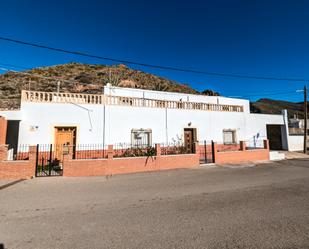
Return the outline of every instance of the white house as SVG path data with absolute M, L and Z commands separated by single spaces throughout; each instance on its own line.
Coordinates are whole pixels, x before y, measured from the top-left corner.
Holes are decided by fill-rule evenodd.
M 250 113 L 249 101 L 244 99 L 167 92 L 115 87 L 109 85 L 104 87 L 104 94 L 90 94 L 58 93 L 45 92 L 23 91 L 19 110 L 9 111 L 0 111 L 0 115 L 8 120 L 6 142 L 14 147 L 18 144 L 102 144 L 129 143 L 133 144 L 140 143 L 168 143 L 177 141 L 188 142 L 210 140 L 224 144 L 232 144 L 243 140 L 252 145 L 258 141 L 266 138 L 270 140 L 270 149 L 288 149 L 287 132 L 287 121 L 285 115 L 274 115 L 254 114 Z

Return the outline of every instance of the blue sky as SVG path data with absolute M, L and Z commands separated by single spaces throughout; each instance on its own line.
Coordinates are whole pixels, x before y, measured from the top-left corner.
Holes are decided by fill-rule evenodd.
M 178 1 L 174 0 L 138 1 L 90 1 L 64 1 L 2 0 L 0 4 L 0 36 L 8 37 L 73 50 L 81 51 L 103 56 L 154 64 L 225 73 L 309 79 L 309 1 L 303 0 L 249 0 Z M 202 75 L 131 66 L 131 67 L 189 84 L 198 90 L 211 89 L 218 91 L 223 95 L 232 96 L 261 95 L 247 98 L 253 100 L 263 97 L 268 97 L 293 101 L 302 101 L 302 94 L 267 96 L 262 93 L 291 91 L 302 88 L 304 83 L 299 82 L 243 79 Z M 110 64 L 110 62 L 54 52 L 0 41 L 0 62 L 27 67 L 33 67 L 58 64 L 75 61 L 89 63 Z

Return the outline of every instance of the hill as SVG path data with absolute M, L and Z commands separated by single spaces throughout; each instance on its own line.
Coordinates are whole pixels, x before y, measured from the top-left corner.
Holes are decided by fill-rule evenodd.
M 259 100 L 255 102 L 250 103 L 250 106 L 251 112 L 255 113 L 272 114 L 281 114 L 281 110 L 286 109 L 288 110 L 288 115 L 291 119 L 294 115 L 294 114 L 298 115 L 299 118 L 303 118 L 303 102 L 299 103 L 278 100 L 266 99 L 265 98 Z
M 13 109 L 19 107 L 21 91 L 23 89 L 28 89 L 40 91 L 45 91 L 49 92 L 57 90 L 57 81 L 61 82 L 61 92 L 88 93 L 101 93 L 103 86 L 109 83 L 116 86 L 137 88 L 161 91 L 166 91 L 188 93 L 200 93 L 186 84 L 182 84 L 151 74 L 136 70 L 131 69 L 122 64 L 110 66 L 104 65 L 96 65 L 76 63 L 67 64 L 36 68 L 22 73 L 10 72 L 0 75 L 0 109 Z M 206 90 L 199 94 L 212 95 L 217 95 L 219 94 L 210 90 Z
M 137 70 L 133 70 L 122 64 L 110 66 L 104 65 L 98 65 L 75 63 L 36 68 L 20 73 L 10 72 L 0 75 L 0 109 L 15 109 L 19 107 L 21 90 L 26 89 L 51 92 L 57 90 L 57 82 L 60 81 L 60 90 L 63 92 L 86 93 L 101 93 L 103 86 L 109 83 L 116 86 L 136 88 L 161 91 L 166 91 L 186 93 L 201 94 L 215 96 L 220 94 L 211 90 L 204 90 L 202 93 L 197 91 L 186 84 L 181 84 L 177 82 Z M 297 113 L 301 119 L 303 116 L 303 108 L 302 103 L 295 103 L 291 102 L 267 99 L 261 99 L 251 104 L 251 112 L 257 113 L 276 114 L 280 114 L 282 109 L 287 109 L 290 117 Z

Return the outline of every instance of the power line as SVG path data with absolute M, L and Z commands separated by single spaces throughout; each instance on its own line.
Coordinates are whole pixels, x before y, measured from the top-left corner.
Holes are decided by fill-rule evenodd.
M 232 97 L 250 97 L 265 96 L 283 95 L 286 95 L 297 94 L 303 91 L 301 90 L 295 90 L 293 91 L 288 91 L 280 92 L 268 93 L 264 94 L 266 93 L 256 94 L 249 95 L 235 96 L 229 96 Z
M 214 72 L 202 71 L 191 69 L 181 68 L 177 67 L 165 66 L 138 62 L 127 60 L 113 58 L 109 57 L 105 57 L 91 54 L 83 52 L 68 50 L 60 48 L 52 47 L 45 45 L 23 41 L 5 37 L 0 37 L 0 40 L 6 41 L 19 44 L 40 48 L 59 52 L 81 56 L 114 62 L 134 65 L 152 68 L 167 70 L 184 72 L 191 73 L 201 74 L 213 76 L 227 77 L 240 78 L 248 79 L 267 80 L 290 81 L 305 82 L 309 81 L 306 79 L 296 78 L 272 77 L 268 76 L 258 76 L 250 75 L 234 74 Z
M 236 95 L 238 96 L 232 95 L 227 95 L 227 97 L 237 98 L 244 97 L 266 96 L 273 95 L 283 95 L 294 94 L 299 92 L 303 92 L 303 90 L 302 89 L 298 90 L 292 91 L 276 92 L 272 92 L 274 93 L 268 91 L 260 92 L 246 92 L 251 94 L 247 95 Z M 11 64 L 4 63 L 0 62 L 0 65 L 16 68 L 28 70 L 32 70 L 34 68 L 30 68 L 22 66 Z M 62 80 L 62 79 L 44 76 L 32 73 L 33 74 L 37 77 L 43 77 L 56 80 L 60 80 L 64 81 L 78 83 L 73 81 L 67 80 Z M 0 70 L 7 71 L 7 72 L 10 71 L 16 73 L 26 73 L 24 72 L 23 72 L 12 70 L 5 68 L 1 68 L 0 66 Z M 237 92 L 242 91 L 240 90 L 238 91 L 234 91 L 232 92 Z M 30 75 L 28 72 L 27 75 Z M 201 84 L 203 83 L 198 83 Z
M 31 70 L 31 68 L 24 67 L 22 66 L 18 66 L 10 64 L 4 63 L 0 63 L 0 65 L 10 67 L 22 69 L 27 70 Z
M 46 76 L 37 74 L 30 72 L 23 72 L 17 71 L 2 67 L 0 67 L 0 70 L 4 71 L 9 72 L 26 75 L 26 76 L 30 76 L 42 78 L 46 79 L 51 80 L 66 82 L 75 84 L 76 83 L 80 83 L 76 81 L 63 79 L 59 77 Z M 247 95 L 231 96 L 226 96 L 232 98 L 237 98 L 256 97 L 265 96 L 284 95 L 290 95 L 297 94 L 301 92 L 303 92 L 303 90 L 294 90 L 294 91 L 274 92 L 273 93 L 271 92 L 266 93 L 250 92 L 254 94 Z M 24 68 L 26 67 L 17 66 L 10 64 L 8 64 L 0 63 L 0 65 L 9 65 L 12 67 L 20 68 Z M 31 70 L 30 68 L 27 69 Z

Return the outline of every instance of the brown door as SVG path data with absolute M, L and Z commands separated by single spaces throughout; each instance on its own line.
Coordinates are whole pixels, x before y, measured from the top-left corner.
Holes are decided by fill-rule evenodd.
M 189 128 L 185 128 L 187 129 L 184 129 L 184 139 L 186 151 L 188 153 L 194 153 L 194 144 L 195 140 L 194 135 L 194 129 Z
M 55 130 L 55 157 L 60 160 L 62 157 L 62 156 L 66 149 L 67 150 L 69 146 L 71 146 L 75 145 L 76 137 L 76 127 L 56 127 Z

